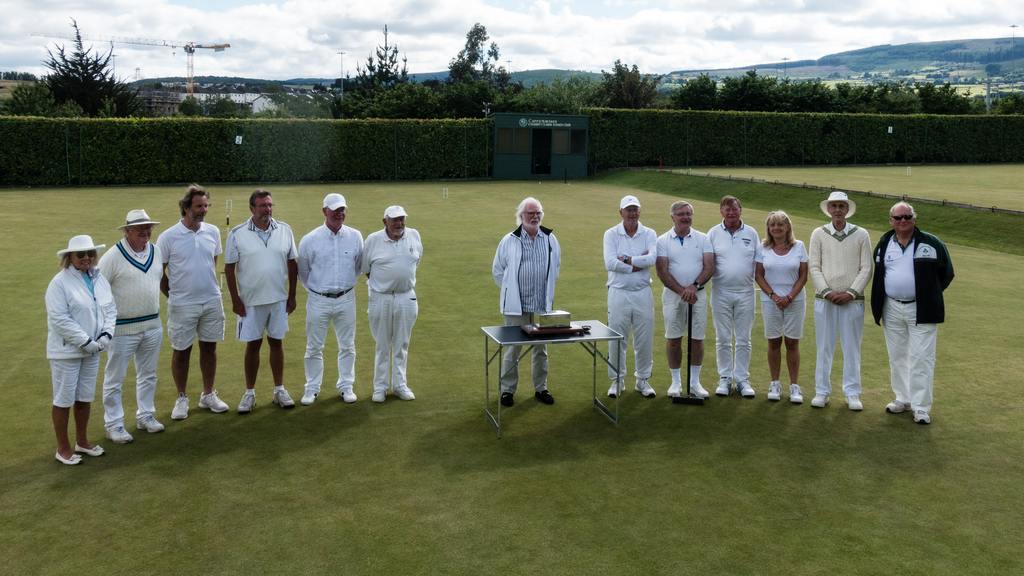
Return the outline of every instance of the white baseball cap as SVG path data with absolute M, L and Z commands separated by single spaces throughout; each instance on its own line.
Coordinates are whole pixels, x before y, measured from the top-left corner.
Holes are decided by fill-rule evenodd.
M 622 198 L 620 202 L 620 210 L 626 208 L 630 206 L 635 206 L 639 208 L 642 206 L 636 196 L 631 195 L 627 195 Z
M 330 193 L 325 196 L 323 202 L 323 207 L 333 211 L 339 208 L 347 206 L 344 196 L 338 193 Z
M 391 219 L 402 217 L 406 217 L 407 214 L 403 207 L 398 205 L 391 205 L 393 206 L 388 206 L 384 212 L 384 217 Z

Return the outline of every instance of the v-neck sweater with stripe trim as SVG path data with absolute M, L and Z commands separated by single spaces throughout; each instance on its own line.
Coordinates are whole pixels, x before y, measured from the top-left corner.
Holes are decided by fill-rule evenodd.
M 160 306 L 160 282 L 162 275 L 162 259 L 158 247 L 151 243 L 147 245 L 147 256 L 142 262 L 133 256 L 133 252 L 123 238 L 114 247 L 103 254 L 98 265 L 103 275 L 110 283 L 117 311 L 117 317 L 114 336 L 140 333 L 162 326 L 159 316 Z

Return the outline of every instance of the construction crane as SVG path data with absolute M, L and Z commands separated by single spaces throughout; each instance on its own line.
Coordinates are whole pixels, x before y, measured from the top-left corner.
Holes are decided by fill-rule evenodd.
M 167 47 L 173 49 L 182 48 L 186 54 L 187 64 L 186 89 L 189 96 L 194 95 L 194 56 L 196 49 L 211 49 L 219 53 L 230 47 L 228 43 L 214 44 L 203 44 L 191 41 L 183 42 L 154 39 L 140 38 L 110 37 L 101 36 L 81 35 L 81 39 L 96 42 L 109 42 L 112 46 L 114 43 L 123 44 Z M 34 34 L 32 36 L 76 40 L 76 36 L 49 34 Z

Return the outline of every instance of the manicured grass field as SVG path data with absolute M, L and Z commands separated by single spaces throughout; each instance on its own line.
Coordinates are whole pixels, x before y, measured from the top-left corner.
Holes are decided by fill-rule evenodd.
M 940 330 L 932 426 L 882 412 L 891 397 L 882 329 L 867 321 L 863 345 L 864 413 L 847 411 L 838 388 L 827 410 L 764 401 L 768 377 L 761 323 L 755 322 L 752 373 L 758 399 L 712 398 L 705 407 L 673 406 L 664 396 L 669 380 L 664 358 L 657 279 L 654 400 L 629 392 L 622 401 L 622 425 L 615 427 L 590 406 L 590 357 L 577 347 L 552 347 L 550 381 L 556 404 L 544 407 L 531 398 L 527 374 L 514 407 L 504 412 L 505 436 L 499 441 L 483 418 L 483 326 L 501 323 L 490 266 L 498 239 L 513 227 L 513 208 L 526 195 L 538 196 L 563 247 L 563 269 L 555 301 L 578 319 L 607 319 L 600 237 L 617 219 L 618 198 L 635 192 L 643 204 L 643 221 L 660 233 L 669 228 L 668 205 L 674 200 L 671 176 L 634 181 L 629 173 L 601 180 L 570 183 L 449 183 L 446 200 L 438 184 L 273 185 L 276 215 L 301 235 L 321 223 L 320 202 L 326 191 L 343 191 L 349 203 L 349 224 L 367 234 L 378 229 L 384 206 L 400 202 L 409 212 L 408 225 L 421 231 L 425 250 L 418 283 L 420 313 L 410 351 L 410 382 L 416 402 L 369 403 L 373 343 L 366 324 L 366 282 L 358 284 L 357 405 L 344 405 L 326 389 L 315 405 L 283 412 L 270 404 L 269 366 L 261 366 L 257 409 L 250 416 L 195 411 L 183 422 L 170 421 L 173 393 L 166 340 L 159 375 L 158 411 L 168 430 L 121 447 L 103 441 L 109 454 L 71 469 L 54 462 L 43 292 L 57 265 L 55 254 L 72 234 L 87 233 L 109 245 L 118 239 L 116 228 L 129 208 L 143 207 L 165 227 L 175 222 L 182 187 L 1 191 L 0 208 L 8 221 L 0 289 L 6 303 L 0 381 L 7 400 L 0 405 L 0 534 L 6 553 L 2 574 L 320 574 L 950 574 L 1019 573 L 1024 462 L 1019 343 L 1024 312 L 1013 302 L 1024 277 L 1024 256 L 951 242 L 957 277 L 947 293 L 947 321 Z M 744 220 L 761 230 L 766 208 L 784 208 L 794 213 L 798 239 L 824 221 L 797 192 L 750 190 L 731 182 L 747 207 Z M 242 393 L 242 345 L 229 336 L 219 349 L 218 390 L 233 409 Z M 294 397 L 301 393 L 305 293 L 301 290 L 286 346 L 286 384 Z M 225 225 L 225 199 L 233 200 L 232 224 L 244 221 L 249 186 L 210 186 L 213 198 L 208 222 Z M 813 388 L 814 334 L 810 313 L 804 337 L 802 371 L 805 394 Z M 705 230 L 720 220 L 703 189 L 695 198 L 696 227 Z M 715 382 L 713 330 L 709 330 L 703 383 Z M 884 224 L 870 208 L 862 219 L 876 241 Z M 102 408 L 97 400 L 90 429 L 94 439 L 102 438 Z M 126 413 L 134 412 L 134 392 L 126 387 Z M 198 367 L 194 363 L 190 391 L 198 390 Z M 327 381 L 337 375 L 328 360 Z
M 913 165 L 908 168 L 904 165 L 849 167 L 720 167 L 694 168 L 690 173 L 751 178 L 795 184 L 805 184 L 896 195 L 902 195 L 971 204 L 984 207 L 996 207 L 1024 211 L 1024 166 L 1017 164 L 988 164 L 984 165 Z

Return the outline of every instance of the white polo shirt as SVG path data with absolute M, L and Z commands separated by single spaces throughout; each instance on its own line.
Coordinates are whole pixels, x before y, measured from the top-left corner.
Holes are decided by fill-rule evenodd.
M 332 232 L 326 225 L 322 225 L 307 234 L 300 240 L 298 254 L 298 278 L 308 290 L 323 294 L 332 294 L 354 288 L 361 265 L 361 259 L 363 248 L 363 237 L 358 230 L 345 226 L 341 227 L 337 233 Z
M 760 241 L 757 233 L 753 228 L 742 224 L 735 232 L 731 232 L 722 224 L 717 225 L 710 230 L 707 235 L 714 251 L 716 264 L 712 286 L 715 291 L 744 292 L 753 290 L 755 256 L 760 249 Z
M 703 254 L 715 252 L 711 244 L 704 233 L 691 228 L 688 234 L 680 239 L 673 227 L 657 239 L 657 257 L 668 259 L 668 273 L 682 286 L 687 286 L 694 283 L 703 270 Z
M 221 253 L 220 232 L 216 226 L 204 222 L 200 223 L 199 231 L 193 231 L 180 222 L 162 232 L 157 239 L 156 244 L 160 249 L 163 262 L 167 267 L 169 286 L 168 305 L 190 305 L 203 304 L 222 297 L 215 269 L 215 259 Z
M 885 269 L 884 283 L 886 295 L 897 300 L 908 301 L 916 299 L 916 289 L 914 267 L 915 243 L 912 239 L 905 250 L 900 246 L 894 233 L 887 246 L 883 257 Z
M 649 287 L 651 283 L 650 267 L 654 265 L 656 258 L 657 235 L 653 230 L 638 222 L 638 231 L 631 237 L 626 232 L 624 226 L 621 222 L 604 233 L 603 248 L 605 264 L 608 273 L 607 287 L 632 291 Z M 627 264 L 617 259 L 621 255 L 630 256 L 632 264 Z M 643 269 L 635 273 L 632 269 L 634 266 Z
M 286 300 L 288 296 L 287 280 L 288 278 L 287 261 L 296 259 L 297 255 L 293 233 L 289 224 L 271 219 L 267 231 L 259 230 L 250 219 L 230 231 L 225 244 L 225 264 L 236 264 L 235 273 L 240 297 L 246 306 L 258 306 Z
M 406 228 L 402 237 L 397 240 L 390 239 L 385 230 L 374 232 L 366 238 L 363 248 L 361 273 L 369 274 L 368 285 L 370 290 L 380 293 L 401 293 L 414 290 L 416 279 L 416 269 L 422 255 L 422 246 L 418 230 Z

